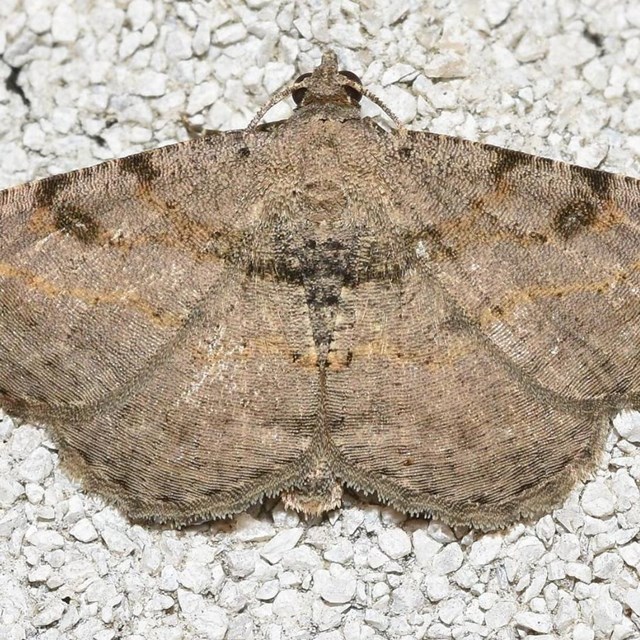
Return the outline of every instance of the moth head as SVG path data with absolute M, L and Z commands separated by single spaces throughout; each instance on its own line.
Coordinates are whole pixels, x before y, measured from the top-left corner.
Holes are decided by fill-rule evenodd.
M 323 53 L 321 64 L 313 72 L 300 75 L 293 84 L 291 91 L 291 95 L 298 107 L 306 106 L 312 104 L 334 104 L 352 106 L 358 106 L 363 94 L 362 82 L 358 76 L 352 72 L 338 69 L 338 63 L 336 54 L 331 51 Z

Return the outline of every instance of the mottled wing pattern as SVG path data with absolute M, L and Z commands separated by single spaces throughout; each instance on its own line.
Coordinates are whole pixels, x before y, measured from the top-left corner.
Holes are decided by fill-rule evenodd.
M 251 242 L 241 236 L 256 223 L 265 189 L 258 168 L 248 158 L 263 146 L 270 134 L 230 132 L 163 148 L 0 192 L 0 405 L 13 414 L 51 426 L 69 471 L 134 517 L 154 517 L 176 522 L 238 511 L 264 494 L 287 487 L 297 474 L 317 416 L 317 376 L 312 367 L 301 366 L 314 352 L 302 289 L 286 282 L 253 278 L 242 267 L 242 255 L 226 255 Z
M 555 506 L 597 462 L 607 430 L 609 417 L 619 408 L 640 406 L 640 181 L 586 169 L 497 148 L 430 134 L 412 132 L 381 141 L 379 155 L 384 157 L 389 217 L 403 220 L 407 255 L 414 265 L 393 282 L 369 282 L 345 293 L 344 322 L 335 329 L 335 350 L 349 354 L 350 367 L 327 373 L 329 417 L 341 475 L 350 484 L 375 493 L 405 511 L 437 513 L 448 521 L 490 528 L 510 523 L 521 516 L 538 515 Z
M 401 177 L 399 187 L 407 204 L 426 217 L 425 257 L 431 257 L 433 277 L 485 339 L 509 360 L 528 384 L 569 405 L 588 410 L 604 406 L 615 408 L 640 405 L 640 180 L 592 170 L 508 150 L 429 134 L 412 134 L 409 139 L 411 161 L 399 158 L 393 166 Z

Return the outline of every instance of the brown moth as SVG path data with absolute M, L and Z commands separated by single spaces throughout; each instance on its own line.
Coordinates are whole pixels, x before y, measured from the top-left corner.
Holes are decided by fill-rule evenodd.
M 178 524 L 237 513 L 267 495 L 283 495 L 286 505 L 313 515 L 339 506 L 344 486 L 375 495 L 404 512 L 436 515 L 449 523 L 494 528 L 549 511 L 597 464 L 612 415 L 624 408 L 640 408 L 640 181 L 460 139 L 400 129 L 389 132 L 360 115 L 358 103 L 365 89 L 353 74 L 339 71 L 335 54 L 326 53 L 320 66 L 291 85 L 298 108 L 287 121 L 258 126 L 263 110 L 246 130 L 218 133 L 0 191 L 0 405 L 15 416 L 50 426 L 69 474 L 130 516 Z M 280 91 L 266 107 L 285 97 Z

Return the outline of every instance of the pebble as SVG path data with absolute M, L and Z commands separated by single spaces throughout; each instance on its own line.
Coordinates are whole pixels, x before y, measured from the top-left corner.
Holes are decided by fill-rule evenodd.
M 636 542 L 632 542 L 623 546 L 618 549 L 618 553 L 625 563 L 634 568 L 640 569 L 640 543 Z
M 131 84 L 130 90 L 140 96 L 149 98 L 162 96 L 166 93 L 167 77 L 164 73 L 157 72 L 151 69 L 146 69 L 140 73 L 136 79 Z
M 476 567 L 482 567 L 493 562 L 498 557 L 503 541 L 500 535 L 490 535 L 488 534 L 483 536 L 478 540 L 472 544 L 468 557 L 469 562 Z
M 53 624 L 62 618 L 65 610 L 65 606 L 63 602 L 56 598 L 48 604 L 40 611 L 36 613 L 32 620 L 32 624 L 36 627 L 47 627 Z
M 640 616 L 640 588 L 633 589 L 628 589 L 624 594 L 623 602 L 631 609 L 636 616 Z
M 350 602 L 355 595 L 357 582 L 353 573 L 338 565 L 333 564 L 330 570 L 320 569 L 314 572 L 313 577 L 313 588 L 327 603 L 334 604 L 341 604 Z
M 574 628 L 572 638 L 572 640 L 594 640 L 595 636 L 595 632 L 593 630 L 590 626 L 583 623 L 578 623 Z
M 618 434 L 623 438 L 632 443 L 636 444 L 640 443 L 640 412 L 636 411 L 621 411 L 613 421 L 613 425 Z
M 610 634 L 618 623 L 622 620 L 622 605 L 611 597 L 608 584 L 599 585 L 598 592 L 593 593 L 593 621 L 594 631 L 604 634 Z
M 518 564 L 525 567 L 529 567 L 535 564 L 542 557 L 545 552 L 545 548 L 543 542 L 531 535 L 527 535 L 518 539 L 509 551 L 509 555 L 516 560 Z
M 220 95 L 220 88 L 218 84 L 213 82 L 205 82 L 193 88 L 188 100 L 186 111 L 188 115 L 193 115 L 200 112 L 206 107 L 214 103 Z
M 580 34 L 568 32 L 552 36 L 549 40 L 549 46 L 548 59 L 550 66 L 560 69 L 565 69 L 569 67 L 577 67 L 586 63 L 597 55 L 597 50 L 594 44 Z
M 203 593 L 210 586 L 211 576 L 210 569 L 205 565 L 198 562 L 185 562 L 184 568 L 179 575 L 179 582 L 186 588 L 196 593 Z
M 169 565 L 164 567 L 161 572 L 158 582 L 158 588 L 162 590 L 162 591 L 171 592 L 177 591 L 179 587 L 179 576 L 175 567 Z
M 372 569 L 378 569 L 384 566 L 388 561 L 389 563 L 389 558 L 376 547 L 373 547 L 368 551 L 367 556 L 367 561 L 369 565 Z
M 175 60 L 187 60 L 191 58 L 192 54 L 192 38 L 190 34 L 178 32 L 174 37 L 167 40 L 165 44 L 165 51 L 168 57 Z
M 522 598 L 524 602 L 529 602 L 541 593 L 548 579 L 548 574 L 546 568 L 542 567 L 538 567 L 534 571 L 531 579 L 523 594 Z
M 141 570 L 150 575 L 153 576 L 157 575 L 160 569 L 163 559 L 162 552 L 156 547 L 148 546 L 143 549 L 140 564 Z
M 619 575 L 623 567 L 623 559 L 616 553 L 605 552 L 595 557 L 592 564 L 593 570 L 593 576 L 601 580 L 609 580 L 613 579 Z
M 257 520 L 248 514 L 239 514 L 235 519 L 235 530 L 234 534 L 237 539 L 246 542 L 262 542 L 271 539 L 276 533 L 275 528 L 268 522 Z
M 499 601 L 485 612 L 485 622 L 488 628 L 494 630 L 502 628 L 508 625 L 513 618 L 517 610 L 517 606 L 515 603 L 506 601 Z
M 294 618 L 300 614 L 304 614 L 305 608 L 304 599 L 302 593 L 293 589 L 286 589 L 279 592 L 275 598 L 272 605 L 272 613 L 281 618 Z
M 78 34 L 78 17 L 75 11 L 66 3 L 59 3 L 53 13 L 51 24 L 51 33 L 53 40 L 61 44 L 72 43 L 76 41 Z
M 256 591 L 255 596 L 258 600 L 268 601 L 272 600 L 276 597 L 280 589 L 279 580 L 269 580 L 261 585 Z
M 198 56 L 201 56 L 208 52 L 211 40 L 211 33 L 210 24 L 205 20 L 199 22 L 193 37 L 192 45 L 193 53 Z
M 554 548 L 555 552 L 560 559 L 567 561 L 576 561 L 580 556 L 580 541 L 577 535 L 570 533 L 559 536 Z
M 587 484 L 582 494 L 581 503 L 586 514 L 599 518 L 603 518 L 613 515 L 615 508 L 615 497 L 601 478 Z
M 272 564 L 275 564 L 281 560 L 283 555 L 295 547 L 301 538 L 304 530 L 300 527 L 284 530 L 279 532 L 264 545 L 260 553 L 263 558 Z
M 354 553 L 353 548 L 349 541 L 345 539 L 340 539 L 337 543 L 328 548 L 323 555 L 325 559 L 331 562 L 336 562 L 343 565 L 348 563 L 352 560 Z
M 171 608 L 176 604 L 173 598 L 166 594 L 157 594 L 150 599 L 145 606 L 145 610 L 152 612 L 161 611 L 165 611 Z
M 242 613 L 231 618 L 228 622 L 228 629 L 224 640 L 245 640 L 253 637 L 254 621 L 248 613 Z
M 615 510 L 618 512 L 625 512 L 630 510 L 633 506 L 637 506 L 640 501 L 640 491 L 636 482 L 626 469 L 619 469 L 615 474 L 612 481 L 612 490 L 615 496 Z
M 281 561 L 282 568 L 298 572 L 311 571 L 322 566 L 322 560 L 318 552 L 307 545 L 302 545 L 285 553 Z
M 633 132 L 637 132 L 640 131 L 640 100 L 636 100 L 625 110 L 624 119 L 624 123 L 626 128 Z
M 248 576 L 254 572 L 256 567 L 257 553 L 251 549 L 242 549 L 232 551 L 227 554 L 227 562 L 228 568 L 232 576 L 240 578 L 243 578 Z M 279 554 L 278 558 L 282 556 Z
M 129 537 L 121 531 L 111 527 L 105 527 L 100 533 L 101 536 L 109 550 L 116 555 L 124 556 L 129 554 L 134 550 L 135 546 Z
M 431 566 L 432 561 L 437 552 L 441 549 L 443 545 L 435 540 L 426 532 L 422 530 L 416 530 L 412 536 L 413 550 L 418 564 L 423 567 Z
M 495 28 L 504 23 L 512 10 L 512 2 L 509 0 L 496 0 L 484 6 L 484 10 L 483 12 L 490 26 Z
M 205 600 L 202 596 L 186 590 L 178 590 L 178 602 L 182 614 L 193 631 L 208 640 L 224 640 L 228 630 L 229 622 L 228 614 L 223 608 L 216 605 L 208 599 Z
M 50 474 L 53 469 L 53 462 L 51 454 L 48 450 L 43 447 L 39 447 L 31 453 L 16 468 L 18 478 L 23 481 L 38 484 L 42 483 Z
M 433 558 L 432 564 L 434 572 L 439 575 L 446 575 L 458 570 L 462 565 L 464 558 L 464 556 L 459 544 L 455 543 L 451 543 L 444 546 Z
M 432 539 L 441 544 L 445 544 L 456 541 L 456 537 L 454 532 L 451 527 L 437 520 L 433 520 L 428 524 L 427 532 Z
M 375 609 L 367 609 L 364 616 L 364 620 L 370 627 L 374 629 L 382 632 L 386 631 L 389 626 L 389 622 L 388 617 L 381 612 Z
M 437 613 L 441 621 L 446 625 L 450 626 L 459 618 L 465 609 L 466 605 L 462 598 L 452 598 L 444 601 L 437 609 Z
M 132 0 L 128 3 L 127 10 L 127 17 L 130 25 L 133 30 L 141 30 L 148 23 L 152 16 L 153 12 L 153 4 L 148 0 Z
M 25 491 L 23 485 L 13 478 L 6 476 L 0 476 L 0 508 L 7 509 L 13 505 L 16 501 Z
M 217 603 L 226 610 L 233 613 L 237 613 L 245 609 L 248 601 L 246 596 L 236 583 L 231 581 L 224 582 L 224 584 L 218 598 Z
M 64 539 L 62 535 L 56 531 L 46 530 L 34 530 L 29 531 L 25 536 L 25 540 L 36 547 L 41 551 L 50 551 L 64 547 Z
M 98 538 L 98 534 L 91 521 L 87 518 L 83 518 L 74 524 L 72 528 L 69 531 L 70 535 L 79 541 L 86 543 L 94 541 Z
M 365 521 L 365 513 L 360 509 L 346 509 L 343 516 L 343 523 L 344 533 L 349 537 L 353 537 Z
M 116 596 L 116 591 L 114 586 L 104 580 L 94 580 L 87 588 L 84 593 L 87 602 L 92 603 L 90 602 L 104 603 L 115 596 Z
M 411 539 L 407 533 L 401 529 L 386 529 L 378 535 L 378 543 L 382 552 L 390 558 L 397 560 L 408 555 L 412 551 Z
M 582 563 L 576 562 L 566 562 L 565 567 L 566 575 L 573 577 L 583 582 L 588 583 L 592 582 L 592 569 L 587 565 Z
M 425 598 L 420 589 L 413 585 L 401 585 L 391 591 L 391 604 L 390 609 L 392 613 L 397 614 L 409 614 L 409 613 L 422 610 Z
M 528 631 L 531 631 L 539 634 L 542 633 L 549 633 L 552 629 L 552 621 L 549 615 L 545 614 L 540 614 L 529 612 L 518 612 L 514 617 L 514 621 L 516 625 Z
M 468 590 L 478 581 L 478 575 L 474 568 L 463 564 L 460 569 L 455 572 L 452 577 L 455 584 L 463 589 Z
M 50 566 L 42 565 L 38 566 L 28 573 L 27 579 L 31 583 L 44 583 L 50 578 L 52 570 Z
M 243 24 L 238 23 L 228 25 L 215 30 L 212 39 L 215 44 L 225 46 L 233 44 L 240 41 L 246 37 L 247 31 Z

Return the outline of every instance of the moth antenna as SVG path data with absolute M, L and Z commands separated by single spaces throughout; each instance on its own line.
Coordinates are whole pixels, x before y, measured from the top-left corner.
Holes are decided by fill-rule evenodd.
M 399 133 L 403 132 L 405 128 L 399 119 L 392 110 L 390 110 L 382 100 L 372 92 L 361 84 L 354 81 L 349 78 L 345 78 L 343 85 L 348 86 L 359 92 L 382 110 L 392 121 L 396 126 Z
M 306 86 L 303 80 L 302 82 L 297 82 L 291 83 L 281 89 L 273 95 L 270 98 L 259 110 L 249 124 L 247 129 L 252 130 L 256 128 L 266 113 L 274 106 L 278 103 L 288 98 L 291 94 L 292 89 L 295 85 L 304 89 Z

